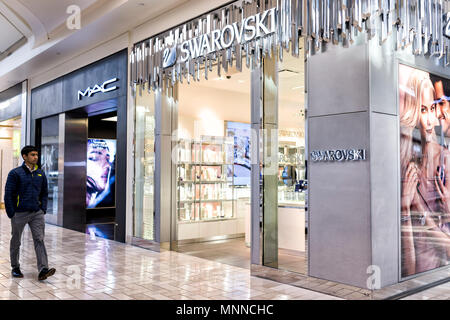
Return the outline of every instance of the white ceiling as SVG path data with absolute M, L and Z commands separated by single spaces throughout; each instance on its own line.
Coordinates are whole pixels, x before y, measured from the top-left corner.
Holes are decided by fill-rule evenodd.
M 47 28 L 54 28 L 53 33 L 50 34 L 51 39 L 47 39 L 43 44 L 35 48 L 28 44 L 20 49 L 10 57 L 0 61 L 0 92 L 26 79 L 33 79 L 48 71 L 66 63 L 70 60 L 75 59 L 80 55 L 100 45 L 127 34 L 128 31 L 133 29 L 147 21 L 159 16 L 188 1 L 184 0 L 92 0 L 0 0 L 0 5 L 4 2 L 8 4 L 14 3 L 23 6 L 30 6 L 30 9 L 22 8 L 29 13 L 32 8 L 38 10 L 32 14 L 40 17 L 40 23 Z M 82 28 L 78 30 L 68 30 L 65 26 L 65 20 L 69 15 L 64 11 L 68 4 L 76 4 L 82 8 L 87 7 L 82 13 Z M 127 47 L 129 43 L 125 43 L 119 50 Z M 52 8 L 53 3 L 55 7 L 55 12 Z M 65 73 L 72 71 L 65 69 Z M 53 32 L 49 29 L 48 33 Z
M 250 85 L 251 80 L 250 71 L 244 67 L 243 72 L 229 72 L 232 74 L 230 80 L 224 76 L 218 77 L 216 67 L 207 80 L 202 77 L 202 81 L 187 84 L 185 80 L 179 89 L 179 113 L 194 119 L 202 119 L 208 114 L 213 118 L 224 120 L 250 123 Z M 285 54 L 283 62 L 278 64 L 279 76 L 279 110 L 278 115 L 280 128 L 304 128 L 304 118 L 298 114 L 304 109 L 304 62 L 302 59 L 293 57 L 289 54 Z M 287 69 L 295 72 L 281 71 Z
M 19 2 L 31 12 L 43 25 L 48 34 L 49 33 L 64 23 L 69 15 L 66 11 L 69 6 L 74 5 L 79 6 L 82 12 L 91 5 L 98 1 L 96 0 L 16 0 Z
M 0 53 L 4 52 L 5 51 L 13 45 L 24 37 L 0 12 Z

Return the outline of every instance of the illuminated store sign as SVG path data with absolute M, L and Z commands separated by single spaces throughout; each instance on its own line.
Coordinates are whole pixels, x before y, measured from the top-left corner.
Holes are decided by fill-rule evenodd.
M 78 91 L 78 100 L 81 100 L 83 96 L 84 97 L 90 97 L 97 93 L 101 92 L 104 93 L 116 90 L 118 88 L 117 86 L 106 88 L 110 84 L 118 81 L 118 78 L 114 78 L 106 81 L 101 85 L 96 84 L 93 88 L 89 87 L 84 91 Z
M 201 36 L 184 42 L 181 46 L 181 54 L 180 61 L 184 62 L 190 59 L 194 59 L 216 51 L 230 48 L 233 44 L 241 44 L 276 32 L 275 18 L 276 12 L 276 8 L 273 8 L 261 14 L 259 13 L 242 20 L 241 23 L 234 22 L 232 25 L 227 25 L 221 30 L 215 30 L 208 34 L 201 35 Z M 270 22 L 270 26 L 267 22 L 269 16 Z
M 338 161 L 336 162 L 351 161 L 362 161 L 366 160 L 366 149 L 337 149 L 335 150 L 323 150 L 313 151 L 310 153 L 312 162 L 324 162 L 326 161 L 331 162 Z
M 247 42 L 272 34 L 276 32 L 276 8 L 273 8 L 261 14 L 259 13 L 244 19 L 239 23 L 237 22 L 227 25 L 221 30 L 215 30 L 211 32 L 189 40 L 184 41 L 180 46 L 181 56 L 178 62 L 185 62 L 190 59 L 195 59 L 199 57 L 207 55 L 217 51 L 227 49 L 237 44 L 241 45 Z M 167 68 L 173 66 L 177 61 L 177 49 L 175 45 L 174 47 L 165 49 L 163 55 L 163 68 Z

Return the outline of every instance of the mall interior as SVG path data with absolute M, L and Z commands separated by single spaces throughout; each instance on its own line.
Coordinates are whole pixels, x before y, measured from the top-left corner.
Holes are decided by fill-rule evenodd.
M 79 262 L 84 269 L 83 282 L 88 286 L 99 269 L 107 273 L 101 291 L 68 292 L 71 297 L 176 299 L 197 296 L 206 299 L 233 298 L 231 293 L 242 299 L 432 299 L 449 299 L 450 224 L 445 160 L 450 139 L 448 108 L 450 99 L 450 0 L 415 1 L 348 1 L 270 0 L 134 0 L 120 1 L 88 0 L 0 0 L 0 161 L 2 242 L 8 243 L 9 224 L 4 209 L 4 191 L 9 172 L 22 164 L 21 148 L 32 143 L 39 149 L 39 164 L 48 180 L 48 202 L 45 218 L 49 251 L 58 253 L 54 264 L 63 269 L 63 261 Z M 64 298 L 66 293 L 9 290 L 8 297 Z M 0 275 L 10 277 L 8 251 L 0 250 Z M 422 182 L 412 187 L 405 167 L 413 162 Z M 31 234 L 25 231 L 26 260 L 33 260 Z M 195 286 L 196 281 L 209 288 L 190 295 L 186 286 Z M 238 289 L 219 292 L 231 282 Z M 131 278 L 130 288 L 120 281 Z M 67 271 L 57 281 L 67 281 Z M 152 283 L 156 290 L 140 287 Z M 73 254 L 65 257 L 65 245 Z M 130 272 L 119 265 L 131 266 Z M 415 197 L 406 197 L 409 189 Z
M 241 73 L 231 67 L 227 73 L 219 77 L 215 75 L 207 81 L 180 84 L 178 88 L 178 105 L 173 156 L 175 161 L 176 178 L 173 196 L 176 200 L 176 233 L 177 251 L 199 257 L 250 269 L 251 181 L 251 87 L 252 83 L 250 70 L 244 69 Z M 277 157 L 276 180 L 272 187 L 277 191 L 278 231 L 279 235 L 279 268 L 306 274 L 307 262 L 307 217 L 305 213 L 306 175 L 305 148 L 305 68 L 301 59 L 289 56 L 277 65 L 277 74 L 279 82 L 278 115 L 280 129 L 277 134 Z M 136 154 L 136 168 L 144 177 L 136 182 L 136 206 L 143 215 L 136 216 L 135 231 L 138 238 L 154 240 L 152 171 L 147 178 L 146 174 L 154 163 L 154 154 L 151 150 L 152 146 L 146 144 L 154 138 L 154 93 L 144 93 L 137 96 L 136 119 L 136 142 L 142 151 Z

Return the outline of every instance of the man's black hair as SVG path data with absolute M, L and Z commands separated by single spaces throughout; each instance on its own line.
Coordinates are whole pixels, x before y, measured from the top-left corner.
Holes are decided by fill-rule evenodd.
M 36 147 L 32 145 L 28 145 L 28 146 L 23 147 L 21 151 L 21 155 L 23 156 L 24 155 L 28 156 L 29 153 L 34 151 L 38 152 L 38 149 Z

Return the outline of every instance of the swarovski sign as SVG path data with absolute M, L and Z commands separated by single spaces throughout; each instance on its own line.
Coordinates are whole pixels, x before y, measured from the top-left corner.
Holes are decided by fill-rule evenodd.
M 324 162 L 326 161 L 331 162 L 338 161 L 336 162 L 349 161 L 362 161 L 366 160 L 366 149 L 337 149 L 333 150 L 324 150 L 312 151 L 310 154 L 312 162 Z
M 191 59 L 195 59 L 199 57 L 204 56 L 217 51 L 227 49 L 235 45 L 240 45 L 253 40 L 276 33 L 276 8 L 272 8 L 261 13 L 244 18 L 240 23 L 236 22 L 227 25 L 220 30 L 213 30 L 212 32 L 204 34 L 195 38 L 184 41 L 180 46 L 181 55 L 178 62 L 185 62 Z M 176 46 L 165 49 L 163 55 L 163 68 L 167 68 L 172 66 L 177 62 L 176 51 Z
M 81 100 L 83 96 L 84 97 L 90 97 L 97 93 L 101 92 L 104 93 L 116 90 L 119 88 L 116 86 L 111 87 L 107 88 L 107 86 L 110 84 L 118 81 L 118 78 L 114 78 L 106 81 L 101 85 L 96 84 L 93 88 L 89 87 L 84 91 L 78 91 L 78 100 Z

